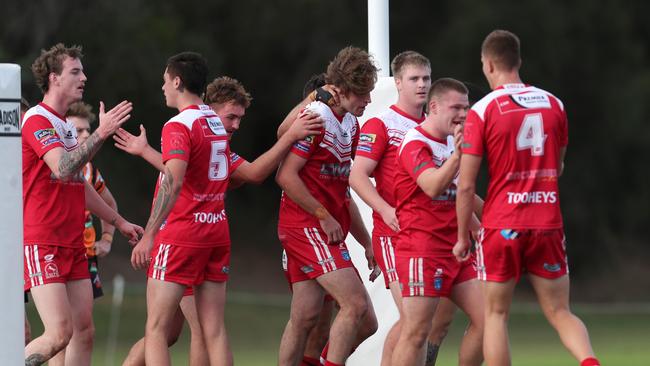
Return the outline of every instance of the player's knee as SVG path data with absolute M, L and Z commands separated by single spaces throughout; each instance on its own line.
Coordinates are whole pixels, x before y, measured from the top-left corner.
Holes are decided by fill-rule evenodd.
M 418 348 L 424 345 L 430 332 L 431 328 L 430 326 L 426 326 L 422 324 L 410 324 L 406 323 L 402 325 L 401 333 L 403 337 L 409 342 L 413 344 Z
M 353 296 L 346 301 L 340 303 L 340 312 L 344 312 L 356 320 L 359 321 L 369 312 L 370 306 L 365 296 Z
M 83 347 L 88 348 L 92 348 L 94 337 L 95 331 L 94 324 L 91 322 L 82 328 L 74 331 L 75 332 L 74 336 L 78 338 L 79 342 Z
M 318 322 L 320 313 L 321 312 L 310 309 L 311 310 L 300 311 L 296 311 L 291 313 L 291 318 L 292 326 L 296 328 L 301 330 L 305 330 L 309 331 L 315 327 Z
M 73 334 L 73 330 L 71 324 L 68 323 L 54 330 L 49 330 L 44 333 L 44 336 L 50 339 L 50 342 L 53 348 L 57 353 L 68 345 L 71 339 Z

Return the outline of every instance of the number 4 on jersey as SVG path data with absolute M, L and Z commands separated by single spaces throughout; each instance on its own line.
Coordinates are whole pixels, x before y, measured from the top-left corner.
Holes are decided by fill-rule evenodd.
M 537 113 L 535 114 L 529 114 L 525 116 L 516 138 L 516 146 L 518 151 L 530 149 L 532 156 L 540 156 L 544 155 L 544 144 L 546 137 L 544 133 L 543 121 L 541 113 Z

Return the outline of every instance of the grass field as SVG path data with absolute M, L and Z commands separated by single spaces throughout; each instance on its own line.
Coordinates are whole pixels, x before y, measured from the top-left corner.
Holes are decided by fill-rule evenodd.
M 226 309 L 227 324 L 235 359 L 235 364 L 244 366 L 273 365 L 277 363 L 277 350 L 281 334 L 288 315 L 289 297 L 268 296 L 232 293 Z M 650 306 L 576 305 L 573 309 L 588 325 L 596 352 L 604 365 L 629 366 L 650 366 Z M 514 308 L 510 323 L 511 344 L 513 355 L 513 366 L 573 366 L 577 364 L 563 347 L 553 331 L 534 305 L 518 304 Z M 115 365 L 120 365 L 132 344 L 142 336 L 145 318 L 145 303 L 143 294 L 127 293 L 122 308 L 116 349 L 112 355 Z M 109 326 L 111 300 L 109 295 L 97 301 L 95 310 L 96 338 L 93 365 L 106 366 L 106 343 Z M 438 365 L 457 365 L 456 354 L 465 323 L 464 317 L 459 313 L 439 355 Z M 180 340 L 171 350 L 174 365 L 186 365 L 188 360 L 189 340 L 187 327 Z M 34 335 L 39 334 L 43 330 L 31 302 L 28 308 Z

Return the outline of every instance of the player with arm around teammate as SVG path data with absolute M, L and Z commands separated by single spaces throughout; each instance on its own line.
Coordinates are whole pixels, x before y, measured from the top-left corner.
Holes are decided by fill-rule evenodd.
M 547 319 L 556 330 L 565 346 L 582 366 L 600 365 L 593 352 L 586 327 L 569 309 L 569 280 L 562 220 L 559 204 L 558 179 L 562 172 L 568 139 L 568 126 L 566 113 L 560 100 L 544 90 L 522 83 L 519 73 L 521 63 L 519 38 L 510 31 L 497 30 L 490 33 L 482 43 L 481 56 L 483 72 L 493 91 L 474 105 L 468 115 L 464 133 L 463 155 L 461 161 L 457 203 L 458 223 L 458 242 L 454 248 L 455 255 L 462 261 L 466 258 L 469 241 L 466 231 L 469 224 L 476 179 L 483 155 L 487 158 L 490 179 L 482 220 L 482 231 L 477 246 L 478 274 L 482 284 L 485 303 L 485 333 L 483 345 L 487 365 L 510 365 L 507 320 L 513 293 L 522 272 L 526 271 Z
M 63 118 L 71 103 L 81 100 L 87 79 L 83 71 L 81 48 L 57 44 L 40 55 L 33 63 L 32 70 L 38 85 L 44 93 L 43 101 L 27 111 L 22 121 L 24 245 L 25 249 L 24 266 L 25 290 L 30 290 L 44 327 L 44 333 L 25 346 L 26 365 L 41 365 L 67 346 L 66 363 L 77 365 L 90 365 L 93 337 L 91 316 L 92 306 L 92 294 L 83 240 L 84 212 L 86 208 L 113 225 L 133 241 L 143 232 L 141 228 L 126 221 L 101 199 L 97 193 L 81 176 L 80 171 L 99 149 L 105 139 L 130 118 L 131 104 L 125 100 L 107 113 L 100 102 L 99 128 L 82 144 L 78 144 L 75 128 Z
M 304 113 L 318 113 L 324 121 L 325 129 L 321 134 L 309 137 L 296 143 L 283 162 L 275 179 L 283 190 L 278 228 L 278 235 L 289 260 L 295 264 L 290 268 L 299 269 L 298 275 L 307 275 L 307 279 L 292 283 L 293 294 L 290 318 L 281 340 L 279 365 L 297 365 L 302 357 L 308 333 L 316 323 L 322 305 L 325 292 L 331 294 L 341 307 L 334 321 L 330 332 L 326 365 L 342 365 L 357 341 L 357 330 L 367 312 L 373 312 L 369 297 L 352 264 L 344 240 L 350 227 L 348 179 L 351 160 L 358 139 L 359 129 L 356 117 L 362 115 L 370 99 L 370 94 L 376 80 L 376 68 L 365 51 L 351 46 L 341 50 L 328 67 L 326 81 L 338 89 L 339 105 L 331 107 L 321 102 L 314 102 L 308 105 Z M 366 250 L 367 255 L 373 251 L 370 245 Z
M 448 297 L 468 315 L 470 322 L 462 341 L 459 354 L 459 365 L 480 365 L 482 361 L 483 310 L 481 294 L 475 268 L 470 262 L 458 263 L 454 257 L 452 249 L 457 239 L 455 204 L 456 181 L 460 159 L 460 144 L 462 140 L 462 127 L 469 105 L 467 90 L 464 84 L 454 79 L 444 78 L 437 80 L 432 84 L 428 99 L 429 114 L 421 125 L 407 132 L 399 149 L 396 161 L 395 194 L 400 231 L 397 237 L 398 244 L 395 253 L 396 267 L 402 294 L 402 327 L 398 342 L 392 356 L 392 365 L 424 365 L 426 344 L 436 306 L 440 297 Z M 453 134 L 455 146 L 449 146 L 446 138 Z M 475 212 L 480 209 L 480 199 L 475 199 Z
M 248 162 L 234 152 L 230 152 L 230 177 L 229 188 L 246 183 L 259 184 L 274 171 L 281 160 L 295 141 L 319 132 L 323 125 L 317 115 L 305 115 L 298 119 L 286 135 L 282 138 L 270 149 L 252 162 Z M 224 76 L 215 79 L 207 85 L 204 101 L 220 117 L 230 141 L 238 129 L 247 109 L 250 105 L 252 98 L 241 83 L 235 79 Z M 205 348 L 201 335 L 201 328 L 197 318 L 195 300 L 192 287 L 188 287 L 180 303 L 181 311 L 176 312 L 168 339 L 169 346 L 176 341 L 182 329 L 183 320 L 187 318 L 192 334 L 190 352 L 190 365 L 206 365 Z M 124 130 L 119 130 L 115 137 L 117 147 L 129 153 L 143 158 L 158 169 L 163 166 L 161 154 L 147 143 L 145 128 L 141 126 L 141 133 L 137 137 Z M 144 341 L 140 340 L 131 349 L 123 365 L 144 365 Z

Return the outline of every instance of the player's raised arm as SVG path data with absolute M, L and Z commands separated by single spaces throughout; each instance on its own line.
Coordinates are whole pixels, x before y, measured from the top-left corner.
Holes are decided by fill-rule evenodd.
M 67 180 L 71 179 L 87 162 L 91 160 L 102 145 L 106 138 L 112 134 L 125 122 L 129 119 L 132 106 L 130 102 L 124 101 L 108 112 L 104 112 L 104 106 L 103 101 L 100 105 L 100 125 L 90 136 L 86 141 L 77 148 L 70 151 L 57 147 L 44 154 L 43 159 L 57 179 Z
M 260 184 L 273 172 L 274 172 L 291 147 L 296 141 L 301 140 L 309 136 L 318 135 L 322 132 L 323 122 L 319 115 L 314 113 L 301 113 L 285 132 L 271 148 L 252 162 L 245 162 L 234 171 L 232 176 L 233 182 L 242 181 L 247 183 Z
M 139 156 L 148 162 L 160 172 L 164 172 L 164 165 L 162 159 L 162 154 L 149 145 L 146 135 L 146 130 L 142 124 L 140 126 L 140 134 L 136 136 L 121 128 L 118 129 L 113 137 L 115 141 L 115 146 L 124 151 L 132 155 Z

